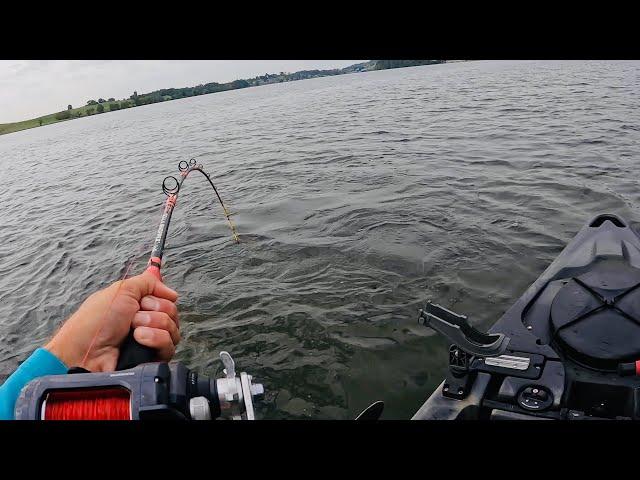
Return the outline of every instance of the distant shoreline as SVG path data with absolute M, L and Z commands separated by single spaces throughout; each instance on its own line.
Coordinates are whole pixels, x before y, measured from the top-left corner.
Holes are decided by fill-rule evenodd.
M 215 82 L 193 87 L 163 89 L 140 95 L 136 92 L 127 99 L 116 100 L 112 98 L 91 100 L 84 106 L 73 109 L 71 105 L 65 110 L 23 121 L 0 124 L 0 135 L 12 133 L 23 130 L 115 111 L 184 98 L 250 87 L 322 77 L 389 69 L 446 63 L 446 60 L 374 60 L 356 64 L 341 69 L 323 70 L 308 70 L 291 73 L 267 74 L 249 79 L 243 79 L 221 84 Z

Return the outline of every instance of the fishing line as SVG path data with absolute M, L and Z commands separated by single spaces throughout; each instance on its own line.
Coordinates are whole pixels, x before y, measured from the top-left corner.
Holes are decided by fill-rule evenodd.
M 115 388 L 65 390 L 53 391 L 47 394 L 42 408 L 44 420 L 131 420 L 131 402 L 130 393 L 124 388 L 115 387 Z
M 125 279 L 126 279 L 131 268 L 135 260 L 134 256 L 128 263 L 125 270 L 117 289 L 106 310 L 102 318 L 99 323 L 99 326 L 93 337 L 81 362 L 80 363 L 80 367 L 84 368 L 87 359 L 94 345 L 106 322 L 106 318 L 111 309 L 113 302 L 118 295 Z

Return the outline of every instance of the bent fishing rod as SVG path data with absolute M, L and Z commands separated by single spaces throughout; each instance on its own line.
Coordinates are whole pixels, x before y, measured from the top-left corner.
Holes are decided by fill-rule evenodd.
M 179 161 L 180 181 L 173 176 L 166 176 L 162 184 L 162 189 L 167 197 L 162 215 L 146 270 L 162 281 L 161 270 L 161 264 L 170 222 L 172 214 L 175 208 L 179 193 L 184 182 L 191 172 L 198 171 L 206 178 L 213 189 L 223 211 L 232 233 L 233 238 L 236 243 L 240 241 L 234 224 L 231 219 L 231 214 L 225 205 L 209 174 L 204 169 L 193 157 L 189 162 Z M 153 361 L 156 355 L 154 349 L 139 344 L 133 337 L 132 329 L 122 345 L 116 369 L 121 370 L 134 367 L 139 364 Z
M 224 368 L 224 377 L 215 379 L 200 375 L 178 362 L 154 362 L 156 351 L 135 342 L 132 329 L 121 348 L 115 372 L 103 372 L 93 373 L 78 367 L 72 368 L 67 375 L 54 375 L 35 378 L 24 387 L 16 403 L 14 418 L 32 420 L 88 420 L 169 419 L 206 420 L 221 418 L 236 420 L 255 420 L 253 401 L 264 394 L 263 385 L 252 383 L 252 376 L 243 371 L 237 376 L 234 361 L 228 351 L 219 352 Z M 182 185 L 191 172 L 198 171 L 208 180 L 213 189 L 231 229 L 234 241 L 239 243 L 239 238 L 230 214 L 211 178 L 194 159 L 179 162 L 180 180 L 170 175 L 164 179 L 162 187 L 167 198 L 146 270 L 161 280 L 161 263 L 170 221 Z
M 231 229 L 234 240 L 239 244 L 239 238 L 235 226 L 231 220 L 231 214 L 226 207 L 218 191 L 210 177 L 204 170 L 202 164 L 197 164 L 196 160 L 192 158 L 188 163 L 184 160 L 179 163 L 178 167 L 180 171 L 180 181 L 173 176 L 167 176 L 163 181 L 162 187 L 163 191 L 167 197 L 163 214 L 158 229 L 147 270 L 161 280 L 160 270 L 162 257 L 164 249 L 170 221 L 180 191 L 184 182 L 191 172 L 197 171 L 203 174 L 210 184 L 223 210 L 224 214 Z

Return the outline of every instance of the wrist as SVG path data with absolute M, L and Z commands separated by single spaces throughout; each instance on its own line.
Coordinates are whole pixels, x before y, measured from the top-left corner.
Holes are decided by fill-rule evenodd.
M 57 335 L 49 341 L 43 348 L 55 356 L 62 362 L 70 368 L 76 366 L 80 366 L 82 359 L 78 355 L 74 355 L 74 351 L 78 350 L 60 340 L 59 335 Z

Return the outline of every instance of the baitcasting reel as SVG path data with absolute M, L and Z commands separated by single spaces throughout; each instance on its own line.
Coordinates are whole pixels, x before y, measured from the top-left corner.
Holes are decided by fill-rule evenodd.
M 36 378 L 24 387 L 16 403 L 15 416 L 16 420 L 125 420 L 168 419 L 195 420 L 229 419 L 236 420 L 255 420 L 253 402 L 264 395 L 263 385 L 252 383 L 252 376 L 244 372 L 236 376 L 234 360 L 224 351 L 219 354 L 224 367 L 225 378 L 213 379 L 199 375 L 178 362 L 159 362 L 142 364 L 128 370 L 100 373 L 72 373 L 65 375 L 53 375 Z

